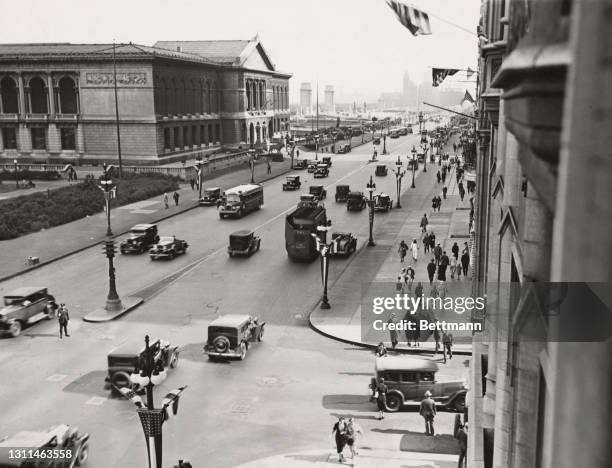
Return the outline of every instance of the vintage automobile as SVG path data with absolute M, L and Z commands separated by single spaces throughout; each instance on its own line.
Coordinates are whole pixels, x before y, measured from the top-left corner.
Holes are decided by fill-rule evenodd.
M 348 256 L 356 251 L 357 241 L 356 237 L 352 233 L 340 232 L 332 232 L 332 238 L 330 254 L 333 256 Z
M 389 136 L 391 137 L 389 138 L 396 139 L 400 137 L 400 136 L 399 132 L 395 131 L 391 132 Z
M 322 163 L 327 164 L 328 167 L 331 167 L 332 165 L 332 160 L 331 156 L 324 156 L 322 159 Z
M 349 192 L 350 192 L 350 188 L 349 185 L 337 185 L 336 188 L 335 201 L 343 203 L 347 201 L 347 197 Z
M 347 153 L 351 151 L 351 145 L 349 144 L 343 144 L 345 145 L 341 145 L 337 151 L 338 154 L 342 154 Z
M 237 255 L 249 256 L 256 252 L 260 249 L 261 239 L 259 236 L 255 236 L 253 231 L 247 230 L 242 230 L 231 233 L 229 237 L 229 245 L 227 250 L 230 257 Z
M 308 163 L 307 172 L 310 173 L 314 173 L 316 170 L 318 165 L 318 161 L 311 161 Z
M 282 190 L 284 191 L 288 191 L 297 190 L 301 188 L 301 185 L 300 176 L 287 176 L 286 178 L 286 182 L 282 184 Z
M 386 176 L 388 173 L 388 169 L 386 165 L 378 164 L 380 165 L 376 165 L 375 171 L 375 175 L 378 176 Z
M 381 211 L 386 212 L 390 210 L 393 206 L 393 201 L 390 196 L 384 193 L 381 193 L 374 196 L 373 201 L 374 199 L 374 211 Z
M 70 468 L 83 466 L 88 459 L 90 434 L 81 432 L 75 427 L 64 424 L 60 424 L 41 431 L 22 431 L 10 437 L 6 437 L 0 440 L 0 468 L 20 467 L 25 468 Z M 35 458 L 14 457 L 16 451 L 31 452 L 40 455 Z
M 24 327 L 44 319 L 51 319 L 55 316 L 54 312 L 47 312 L 47 304 L 51 301 L 55 302 L 54 297 L 47 292 L 47 288 L 41 287 L 21 287 L 9 293 L 4 296 L 4 304 L 0 311 L 0 332 L 7 332 L 10 336 L 15 337 L 19 336 Z
M 314 178 L 321 178 L 328 177 L 329 175 L 329 169 L 327 164 L 318 164 L 314 173 Z
M 188 247 L 188 243 L 184 240 L 178 239 L 174 236 L 162 236 L 156 244 L 151 248 L 149 252 L 151 260 L 155 260 L 161 258 L 165 258 L 172 259 L 178 255 L 185 253 Z
M 132 388 L 138 391 L 139 387 L 131 381 L 130 376 L 137 370 L 142 368 L 141 362 L 144 358 L 145 348 L 144 344 L 140 342 L 128 342 L 114 349 L 108 354 L 107 359 L 108 372 L 105 381 L 105 388 L 115 394 L 119 393 L 118 388 Z M 151 339 L 149 346 L 155 354 L 155 364 L 164 369 L 173 369 L 178 365 L 179 351 L 178 347 L 160 339 Z
M 159 241 L 158 229 L 156 224 L 137 224 L 131 228 L 128 238 L 124 240 L 120 243 L 120 250 L 121 254 L 134 253 L 140 254 L 148 250 L 151 246 Z
M 388 390 L 386 401 L 386 409 L 390 412 L 396 412 L 406 405 L 413 405 L 418 407 L 426 391 L 430 391 L 438 409 L 442 408 L 459 412 L 463 412 L 465 407 L 465 395 L 467 390 L 464 381 L 437 381 L 438 364 L 433 360 L 406 356 L 385 356 L 376 358 L 375 365 L 375 378 L 371 379 L 369 387 L 371 396 L 378 381 L 383 378 Z
M 366 207 L 366 199 L 363 192 L 355 191 L 350 191 L 347 196 L 347 211 L 360 211 Z
M 203 190 L 202 196 L 199 200 L 199 206 L 210 206 L 218 204 L 221 199 L 221 189 L 218 187 L 211 187 Z
M 263 339 L 265 322 L 259 322 L 258 318 L 248 315 L 231 314 L 219 317 L 211 322 L 208 327 L 208 337 L 204 347 L 204 353 L 208 355 L 211 360 L 218 358 L 237 358 L 244 361 L 251 342 L 261 342 Z
M 307 169 L 309 163 L 307 159 L 302 159 L 300 160 L 296 160 L 294 164 L 294 169 L 298 170 L 302 170 Z
M 377 137 L 373 139 L 373 145 L 379 145 L 381 143 L 381 139 L 378 137 Z
M 309 188 L 309 194 L 314 195 L 315 199 L 319 201 L 326 198 L 326 190 L 325 190 L 323 185 L 311 185 Z

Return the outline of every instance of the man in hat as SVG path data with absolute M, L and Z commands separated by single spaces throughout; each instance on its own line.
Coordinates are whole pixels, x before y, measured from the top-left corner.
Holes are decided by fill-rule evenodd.
M 429 390 L 424 393 L 425 398 L 421 401 L 419 413 L 425 420 L 426 434 L 428 436 L 434 436 L 434 428 L 433 424 L 436 413 L 435 402 L 431 397 L 432 395 Z
M 62 303 L 57 314 L 59 325 L 59 327 L 60 339 L 62 339 L 64 333 L 67 337 L 71 336 L 68 334 L 67 328 L 69 317 L 68 311 L 64 303 Z

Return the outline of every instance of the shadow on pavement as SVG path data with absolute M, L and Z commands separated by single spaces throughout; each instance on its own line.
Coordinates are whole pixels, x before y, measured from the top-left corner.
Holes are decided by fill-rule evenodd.
M 370 397 L 367 395 L 324 395 L 322 399 L 322 405 L 325 409 L 332 410 L 345 410 L 367 412 L 372 412 L 376 410 L 376 405 L 370 401 Z
M 348 418 L 352 418 L 362 420 L 378 420 L 377 416 L 356 415 L 349 413 L 330 413 L 330 415 L 336 418 L 341 418 L 339 417 Z M 360 447 L 363 448 L 365 447 Z
M 109 397 L 111 393 L 110 390 L 105 390 L 104 386 L 105 384 L 105 378 L 107 375 L 107 371 L 98 370 L 89 372 L 72 381 L 63 388 L 63 392 L 78 393 L 92 396 Z

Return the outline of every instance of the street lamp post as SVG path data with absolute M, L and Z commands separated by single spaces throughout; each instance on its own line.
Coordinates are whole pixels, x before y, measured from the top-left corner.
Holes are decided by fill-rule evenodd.
M 412 154 L 412 163 L 411 161 L 412 169 L 412 179 L 411 188 L 415 188 L 415 163 L 417 151 L 415 147 L 413 145 L 413 148 L 411 152 Z
M 110 214 L 110 202 L 111 198 L 114 198 L 116 192 L 111 179 L 109 179 L 109 170 L 114 166 L 107 166 L 105 162 L 103 165 L 104 178 L 100 180 L 101 188 L 104 194 L 106 211 L 107 219 L 107 230 L 106 235 L 110 238 L 113 234 L 111 229 Z
M 369 193 L 369 198 L 368 202 L 369 208 L 369 238 L 367 246 L 371 247 L 375 245 L 373 238 L 373 233 L 374 211 L 374 206 L 373 193 L 376 188 L 376 186 L 373 180 L 371 175 L 369 182 L 366 186 Z
M 396 177 L 397 197 L 396 209 L 400 209 L 402 208 L 400 200 L 401 194 L 401 181 L 405 173 L 402 169 L 402 163 L 400 159 L 400 156 L 398 154 L 398 158 L 395 164 L 396 164 L 396 168 L 395 173 Z
M 318 160 L 318 143 L 319 139 L 317 135 L 315 138 L 315 160 Z
M 115 240 L 109 239 L 105 241 L 104 251 L 108 260 L 109 290 L 105 306 L 105 310 L 109 312 L 114 312 L 122 310 L 123 306 L 116 289 L 116 280 L 113 259 L 116 253 Z
M 327 233 L 331 228 L 331 220 L 328 220 L 326 224 L 317 227 L 318 234 L 311 234 L 316 240 L 316 246 L 317 250 L 320 254 L 321 262 L 321 269 L 323 292 L 320 308 L 323 309 L 330 309 L 331 307 L 328 298 L 328 280 L 330 252 L 332 244 L 327 242 Z
M 202 178 L 203 174 L 202 173 L 202 168 L 204 164 L 204 162 L 200 160 L 198 160 L 197 162 L 196 160 L 196 165 L 198 173 L 198 189 L 199 195 L 198 199 L 202 199 Z
M 15 170 L 14 168 L 15 175 L 16 189 L 19 189 L 18 172 L 18 163 L 17 159 L 14 159 L 14 164 Z
M 424 165 L 423 172 L 426 173 L 427 171 L 426 165 L 427 159 L 427 145 L 425 145 L 424 152 L 425 152 L 424 157 Z M 433 151 L 432 150 L 431 140 L 429 146 L 429 151 Z

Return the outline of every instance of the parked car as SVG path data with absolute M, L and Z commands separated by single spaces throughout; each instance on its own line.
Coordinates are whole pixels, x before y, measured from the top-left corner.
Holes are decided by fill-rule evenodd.
M 188 243 L 184 240 L 178 239 L 174 236 L 162 236 L 156 244 L 149 251 L 151 259 L 154 260 L 161 258 L 165 258 L 172 259 L 178 255 L 185 253 L 188 247 Z
M 105 379 L 105 389 L 110 390 L 114 393 L 118 393 L 118 388 L 133 388 L 138 390 L 138 386 L 130 381 L 130 375 L 134 373 L 137 369 L 141 369 L 141 363 L 144 358 L 145 348 L 141 342 L 128 342 L 112 350 L 107 357 L 107 375 Z M 149 347 L 155 352 L 155 364 L 165 369 L 173 369 L 178 365 L 179 351 L 178 347 L 160 339 L 155 339 L 150 341 Z
M 264 333 L 265 322 L 259 322 L 258 318 L 250 315 L 243 315 L 233 314 L 219 317 L 211 322 L 208 327 L 208 335 L 207 340 L 204 346 L 204 353 L 208 355 L 209 359 L 222 358 L 237 358 L 244 361 L 251 343 L 262 341 Z
M 330 252 L 332 256 L 348 256 L 352 253 L 356 251 L 357 239 L 351 233 L 341 232 L 332 233 L 332 247 Z
M 123 240 L 120 244 L 120 250 L 121 254 L 134 253 L 140 254 L 148 250 L 151 246 L 159 241 L 158 229 L 156 224 L 137 224 L 131 228 L 128 239 Z
M 221 199 L 221 189 L 218 187 L 210 187 L 212 188 L 207 188 L 203 191 L 202 196 L 199 200 L 199 206 L 210 206 L 218 204 Z
M 327 165 L 328 164 L 318 164 L 314 173 L 314 178 L 321 178 L 328 177 L 329 175 L 329 169 Z
M 381 139 L 378 137 L 377 137 L 373 139 L 373 145 L 379 145 L 381 143 Z
M 390 210 L 393 205 L 393 201 L 388 194 L 381 193 L 374 196 L 374 211 L 382 211 L 386 212 Z
M 347 201 L 347 197 L 349 192 L 350 192 L 350 188 L 349 185 L 337 185 L 336 188 L 335 201 L 337 202 L 341 202 L 343 203 Z
M 318 162 L 316 161 L 311 161 L 308 163 L 307 172 L 309 173 L 313 173 L 316 171 L 318 164 Z
M 300 176 L 288 176 L 286 177 L 286 181 L 282 186 L 282 190 L 284 191 L 288 191 L 297 190 L 301 188 L 301 185 Z
M 87 462 L 89 454 L 89 443 L 90 435 L 66 424 L 59 424 L 46 430 L 36 431 L 21 431 L 12 436 L 0 439 L 0 468 L 19 467 L 23 468 L 34 467 L 55 467 L 70 468 L 82 466 Z M 27 457 L 15 457 L 13 452 L 20 452 L 36 454 L 37 458 Z
M 331 167 L 332 165 L 332 160 L 331 156 L 324 156 L 322 159 L 322 163 L 327 164 L 328 167 Z
M 398 132 L 394 131 L 392 132 L 391 132 L 389 136 L 391 137 L 389 138 L 396 139 L 400 137 L 400 134 Z
M 303 170 L 308 168 L 308 160 L 306 159 L 303 159 L 295 161 L 294 165 L 294 169 L 299 170 Z
M 256 252 L 260 249 L 261 239 L 259 236 L 254 235 L 254 232 L 249 230 L 240 230 L 230 234 L 229 239 L 228 253 L 230 257 L 237 255 L 249 256 Z
M 375 377 L 371 379 L 369 388 L 371 396 L 378 381 L 383 378 L 388 390 L 386 401 L 386 409 L 390 412 L 397 412 L 405 405 L 418 405 L 423 398 L 425 392 L 430 391 L 438 407 L 459 412 L 463 412 L 465 408 L 465 394 L 467 390 L 463 381 L 437 381 L 438 364 L 433 360 L 404 356 L 385 356 L 376 358 L 375 365 Z
M 318 201 L 320 201 L 326 198 L 326 190 L 325 190 L 323 185 L 311 185 L 309 188 L 309 194 L 314 195 L 315 199 Z
M 375 169 L 375 175 L 378 176 L 386 176 L 388 172 L 388 169 L 386 165 L 377 165 Z
M 363 192 L 355 191 L 350 191 L 347 196 L 347 210 L 350 211 L 356 211 L 354 210 L 360 211 L 365 208 L 366 204 L 366 199 Z
M 351 145 L 349 144 L 343 144 L 345 145 L 341 145 L 337 151 L 338 154 L 342 154 L 347 153 L 351 151 Z
M 44 319 L 51 319 L 55 316 L 54 312 L 47 312 L 47 304 L 52 301 L 55 302 L 54 297 L 48 293 L 47 288 L 43 287 L 22 287 L 12 291 L 4 296 L 4 305 L 0 310 L 0 332 L 4 332 L 13 337 L 19 336 L 23 328 L 29 325 Z

